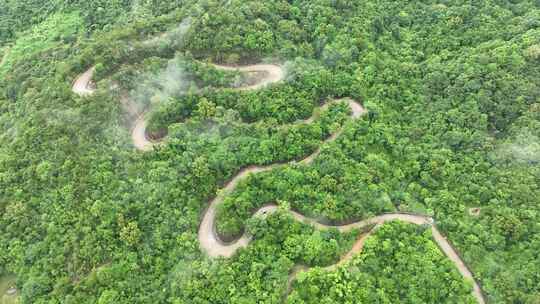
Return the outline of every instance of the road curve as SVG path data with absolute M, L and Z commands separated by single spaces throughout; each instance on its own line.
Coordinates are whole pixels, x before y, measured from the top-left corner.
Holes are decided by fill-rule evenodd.
M 132 113 L 135 107 L 131 107 L 132 101 L 125 95 L 120 98 L 123 105 L 128 111 L 131 116 L 138 117 L 135 121 L 131 133 L 132 141 L 135 148 L 141 151 L 147 151 L 152 149 L 154 143 L 149 140 L 146 135 L 146 121 L 144 118 L 144 114 Z M 75 93 L 81 96 L 85 96 L 93 94 L 95 90 L 91 83 L 95 67 L 92 67 L 77 77 L 73 83 L 72 90 Z
M 149 151 L 153 149 L 153 146 L 157 144 L 149 140 L 146 134 L 146 130 L 147 122 L 144 113 L 139 116 L 134 125 L 131 133 L 133 144 L 138 151 Z
M 94 93 L 95 91 L 91 81 L 96 67 L 92 67 L 86 71 L 82 74 L 77 77 L 73 83 L 72 90 L 75 93 L 81 96 L 90 95 Z
M 260 89 L 270 84 L 283 80 L 285 76 L 283 69 L 279 65 L 265 64 L 259 64 L 246 66 L 234 67 L 212 64 L 217 69 L 229 71 L 238 71 L 243 73 L 256 72 L 261 72 L 265 74 L 255 84 L 236 88 L 236 90 L 253 90 Z M 134 146 L 141 151 L 147 151 L 152 150 L 153 146 L 160 144 L 160 142 L 152 142 L 147 136 L 146 130 L 147 122 L 143 113 L 135 123 L 132 132 L 132 138 Z
M 474 278 L 471 272 L 460 257 L 454 248 L 435 226 L 434 220 L 430 217 L 419 215 L 399 213 L 390 213 L 377 216 L 354 223 L 341 226 L 330 226 L 322 224 L 313 219 L 304 216 L 293 211 L 290 211 L 296 220 L 312 225 L 318 229 L 325 230 L 323 229 L 335 228 L 342 232 L 347 232 L 356 228 L 360 229 L 375 225 L 372 229 L 366 233 L 361 235 L 351 248 L 337 263 L 323 268 L 325 270 L 332 271 L 343 264 L 362 251 L 366 239 L 379 227 L 386 222 L 397 220 L 418 225 L 429 225 L 431 229 L 432 235 L 434 240 L 440 249 L 454 264 L 462 276 L 473 284 L 473 289 L 472 293 L 478 303 L 485 304 L 485 300 L 480 287 Z M 277 210 L 277 206 L 267 206 L 258 210 L 255 214 L 268 214 Z M 292 284 L 297 274 L 302 271 L 307 271 L 309 268 L 304 267 L 292 272 L 287 284 Z
M 323 230 L 334 228 L 341 232 L 348 232 L 354 229 L 361 229 L 371 226 L 375 226 L 370 231 L 364 234 L 359 238 L 348 252 L 336 263 L 323 269 L 331 271 L 348 261 L 354 256 L 362 251 L 365 241 L 378 227 L 387 222 L 397 220 L 418 225 L 429 225 L 431 229 L 432 235 L 436 243 L 441 250 L 454 264 L 462 276 L 473 284 L 473 295 L 478 303 L 485 304 L 485 300 L 479 285 L 475 280 L 471 272 L 448 241 L 435 226 L 433 218 L 422 215 L 399 213 L 390 213 L 377 216 L 346 225 L 326 225 L 321 223 L 314 219 L 305 216 L 297 212 L 290 210 L 289 212 L 295 220 L 314 226 L 316 229 Z M 215 257 L 219 256 L 230 257 L 240 248 L 247 246 L 252 238 L 245 232 L 235 243 L 225 244 L 221 242 L 212 227 L 203 228 L 204 218 L 199 233 L 199 240 L 202 248 L 206 251 L 209 256 Z M 273 205 L 267 205 L 257 210 L 253 216 L 263 216 L 276 212 L 279 206 Z M 309 270 L 305 267 L 298 267 L 291 274 L 288 281 L 288 289 L 299 272 Z M 215 220 L 215 211 L 208 210 L 205 215 L 207 226 L 209 220 Z M 216 198 L 212 201 L 210 209 L 221 202 L 224 191 L 220 192 L 221 199 Z M 247 169 L 241 173 L 242 178 L 254 172 Z M 264 171 L 261 167 L 256 172 Z M 238 183 L 237 179 L 234 183 L 234 186 Z M 212 215 L 208 215 L 211 211 Z
M 244 73 L 259 72 L 263 73 L 263 76 L 259 78 L 255 84 L 234 88 L 237 90 L 253 90 L 260 89 L 270 84 L 283 80 L 285 76 L 285 72 L 281 66 L 270 64 L 260 64 L 235 67 L 213 64 L 212 65 L 217 69 L 229 71 L 238 71 Z M 147 151 L 152 150 L 153 146 L 159 144 L 159 142 L 153 142 L 147 137 L 146 132 L 147 122 L 145 118 L 145 113 L 141 113 L 134 122 L 131 134 L 134 147 L 141 151 Z M 95 90 L 91 81 L 95 68 L 93 66 L 75 79 L 72 87 L 72 91 L 80 96 L 84 96 L 93 94 Z
M 265 75 L 254 84 L 237 88 L 239 90 L 254 90 L 262 88 L 272 83 L 278 82 L 285 78 L 285 72 L 281 66 L 270 64 L 259 64 L 244 66 L 235 67 L 213 64 L 213 66 L 217 69 L 228 71 L 236 71 L 244 73 L 263 72 Z

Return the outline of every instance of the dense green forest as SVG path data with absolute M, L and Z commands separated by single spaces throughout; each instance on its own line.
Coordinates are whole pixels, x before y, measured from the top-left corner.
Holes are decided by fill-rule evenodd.
M 540 5 L 539 1 L 463 0 L 381 1 L 318 0 L 268 1 L 246 0 L 118 0 L 112 1 L 0 0 L 0 293 L 2 303 L 214 303 L 474 303 L 471 282 L 462 278 L 453 263 L 438 249 L 428 228 L 395 221 L 381 226 L 367 239 L 362 251 L 334 271 L 322 268 L 337 262 L 364 231 L 319 230 L 293 219 L 289 209 L 328 223 L 345 223 L 389 212 L 410 212 L 431 216 L 474 275 L 488 303 L 540 303 Z M 301 160 L 320 148 L 320 153 L 310 165 L 288 164 L 245 177 L 217 210 L 216 232 L 229 240 L 248 231 L 254 240 L 230 258 L 209 258 L 200 247 L 196 232 L 209 202 L 242 168 Z M 287 72 L 284 80 L 259 90 L 239 90 L 250 75 L 216 69 L 211 63 L 244 65 L 262 62 L 280 64 Z M 167 139 L 147 153 L 135 150 L 130 136 L 131 118 L 121 105 L 125 95 L 147 111 L 149 137 Z M 96 90 L 93 95 L 79 96 L 70 89 L 75 78 L 94 65 Z M 358 119 L 350 119 L 350 109 L 340 102 L 319 110 L 320 105 L 344 97 L 359 101 L 369 112 Z M 281 210 L 267 217 L 251 217 L 252 212 L 265 204 L 277 202 Z M 289 280 L 300 264 L 310 269 Z M 335 141 L 324 140 L 341 129 Z M 16 295 L 6 294 L 11 286 L 16 287 Z M 312 123 L 298 123 L 314 115 Z

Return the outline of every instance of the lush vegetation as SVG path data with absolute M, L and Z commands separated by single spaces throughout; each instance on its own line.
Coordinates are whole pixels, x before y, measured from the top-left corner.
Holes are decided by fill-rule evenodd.
M 287 278 L 295 265 L 327 266 L 349 249 L 360 232 L 340 234 L 336 231 L 317 231 L 281 212 L 264 219 L 249 219 L 253 209 L 275 200 L 281 205 L 330 222 L 346 222 L 393 210 L 430 213 L 478 279 L 489 303 L 538 303 L 540 299 L 540 132 L 540 9 L 535 1 L 295 1 L 67 1 L 0 0 L 0 232 L 0 275 L 15 275 L 21 303 L 342 303 L 354 301 L 396 303 L 471 303 L 470 288 L 430 239 L 429 230 L 400 223 L 386 224 L 368 240 L 363 251 L 348 264 L 331 273 L 317 268 L 299 276 L 287 298 Z M 338 127 L 344 130 L 335 142 L 323 146 L 320 156 L 309 166 L 287 165 L 247 178 L 226 198 L 217 222 L 219 232 L 232 237 L 245 229 L 254 235 L 254 242 L 230 259 L 208 259 L 198 247 L 197 228 L 209 200 L 223 184 L 245 166 L 298 160 L 310 154 Z M 231 89 L 246 76 L 214 70 L 207 62 L 248 63 L 263 61 L 283 63 L 287 68 L 287 81 L 259 91 L 239 91 Z M 120 100 L 124 93 L 152 108 L 150 131 L 158 137 L 168 133 L 168 143 L 149 153 L 133 151 Z M 348 120 L 348 109 L 341 103 L 320 112 L 312 124 L 294 123 L 312 115 L 318 105 L 340 96 L 360 100 L 370 112 L 360 120 Z M 77 97 L 69 88 L 76 75 L 95 64 L 98 90 L 93 96 Z M 468 215 L 469 207 L 481 207 L 479 216 Z
M 362 253 L 353 259 L 347 266 L 341 267 L 335 272 L 329 272 L 319 268 L 314 269 L 306 273 L 299 273 L 294 290 L 289 298 L 290 303 L 390 303 L 402 302 L 407 303 L 476 303 L 469 291 L 470 287 L 463 284 L 456 284 L 460 279 L 460 275 L 438 249 L 436 244 L 431 241 L 430 229 L 397 222 L 382 226 L 374 235 L 367 240 Z

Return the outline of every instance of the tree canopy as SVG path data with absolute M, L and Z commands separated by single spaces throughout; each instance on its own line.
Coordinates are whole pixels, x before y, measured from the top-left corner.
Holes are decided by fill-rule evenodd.
M 540 9 L 536 1 L 323 1 L 190 0 L 180 1 L 70 1 L 0 0 L 0 276 L 14 279 L 20 303 L 359 303 L 472 303 L 471 288 L 432 241 L 428 230 L 398 222 L 384 225 L 367 240 L 364 250 L 344 266 L 330 272 L 319 268 L 335 263 L 352 245 L 359 232 L 320 231 L 291 219 L 286 211 L 262 219 L 250 218 L 253 210 L 271 201 L 314 218 L 338 224 L 388 212 L 417 212 L 433 216 L 439 229 L 453 244 L 482 287 L 488 303 L 538 303 L 540 299 L 540 105 Z M 200 250 L 196 232 L 209 201 L 224 184 L 246 166 L 289 162 L 306 157 L 320 147 L 322 153 L 308 166 L 290 164 L 245 178 L 218 209 L 217 232 L 232 238 L 245 230 L 253 234 L 253 242 L 230 259 L 210 259 Z M 260 90 L 236 91 L 237 84 L 249 81 L 249 75 L 216 70 L 209 63 L 240 65 L 261 62 L 278 63 L 287 69 L 286 80 Z M 122 96 L 134 98 L 150 113 L 148 131 L 157 137 L 167 135 L 167 142 L 144 154 L 133 149 Z M 95 65 L 96 94 L 81 97 L 70 91 L 75 77 Z M 370 113 L 357 120 L 348 120 L 349 110 L 342 103 L 317 111 L 321 103 L 346 96 L 360 101 Z M 288 294 L 288 278 L 297 265 L 315 267 L 297 276 Z M 334 142 L 322 144 L 337 129 L 343 130 Z M 295 123 L 312 115 L 318 113 L 312 123 Z M 469 208 L 479 208 L 479 215 L 469 214 Z

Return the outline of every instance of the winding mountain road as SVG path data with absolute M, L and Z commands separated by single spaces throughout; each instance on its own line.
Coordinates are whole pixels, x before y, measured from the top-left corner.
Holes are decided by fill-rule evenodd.
M 259 72 L 263 74 L 257 81 L 255 84 L 236 88 L 238 90 L 253 90 L 262 88 L 272 83 L 278 82 L 284 79 L 285 73 L 280 66 L 271 64 L 261 64 L 237 67 L 233 67 L 214 64 L 212 65 L 217 69 L 229 71 L 238 71 L 244 73 L 248 73 Z M 137 119 L 134 122 L 131 132 L 132 141 L 135 148 L 141 151 L 147 151 L 152 150 L 153 147 L 161 142 L 154 142 L 148 139 L 146 132 L 147 122 L 144 112 L 139 114 Z M 96 68 L 92 67 L 77 77 L 73 83 L 72 90 L 75 93 L 81 96 L 85 96 L 93 94 L 95 92 L 95 88 L 92 83 L 92 79 L 95 69 Z
M 473 283 L 473 294 L 479 303 L 485 303 L 480 287 L 470 271 L 450 244 L 435 226 L 433 218 L 422 215 L 399 213 L 390 213 L 377 216 L 346 225 L 326 225 L 292 210 L 290 212 L 295 220 L 311 225 L 320 230 L 335 228 L 341 232 L 348 232 L 354 229 L 360 229 L 372 226 L 378 227 L 387 222 L 397 220 L 418 225 L 430 225 L 434 240 L 442 251 L 455 265 L 462 276 Z M 199 228 L 198 237 L 201 248 L 211 257 L 230 257 L 239 249 L 247 246 L 251 240 L 251 236 L 246 232 L 236 241 L 228 243 L 222 242 L 216 232 L 215 225 L 217 210 L 217 206 L 222 203 L 227 194 L 233 191 L 239 182 L 249 175 L 274 169 L 277 165 L 253 166 L 243 169 L 228 182 L 225 187 L 218 191 L 218 195 L 213 199 L 204 215 Z M 367 237 L 374 232 L 374 228 L 357 240 L 350 251 L 335 264 L 327 267 L 326 270 L 333 270 L 338 266 L 344 263 L 360 252 Z M 360 104 L 352 100 L 346 99 L 352 112 L 351 118 L 356 119 L 366 112 Z M 279 208 L 275 205 L 267 205 L 255 211 L 254 216 L 266 215 L 274 212 Z M 298 163 L 309 165 L 320 154 L 320 148 Z M 325 142 L 334 141 L 340 133 L 340 130 L 328 138 Z M 290 283 L 301 269 L 291 273 Z
M 470 271 L 450 244 L 436 227 L 433 219 L 424 215 L 397 213 L 384 214 L 346 225 L 333 226 L 323 224 L 313 219 L 291 210 L 290 212 L 294 219 L 313 226 L 320 230 L 334 228 L 342 232 L 374 226 L 371 230 L 360 237 L 349 252 L 335 264 L 324 269 L 332 270 L 349 260 L 362 250 L 365 240 L 381 225 L 389 221 L 398 220 L 418 225 L 430 225 L 434 240 L 442 251 L 454 264 L 463 277 L 472 282 L 473 286 L 473 295 L 480 304 L 485 303 L 480 287 Z M 198 239 L 202 250 L 212 257 L 230 257 L 236 253 L 238 249 L 248 246 L 252 239 L 250 235 L 246 233 L 233 242 L 225 243 L 220 239 L 215 230 L 215 226 L 217 206 L 222 203 L 225 196 L 234 190 L 238 183 L 249 175 L 274 169 L 280 164 L 265 166 L 251 166 L 243 169 L 239 172 L 220 190 L 215 198 L 211 200 L 209 206 L 203 216 L 198 233 Z M 239 90 L 255 90 L 284 79 L 285 74 L 281 66 L 265 64 L 237 67 L 214 65 L 217 69 L 245 72 L 259 72 L 263 75 L 258 78 L 255 84 L 237 88 Z M 138 150 L 145 151 L 151 150 L 156 143 L 150 141 L 146 135 L 146 121 L 143 112 L 135 122 L 132 131 L 133 144 Z M 72 89 L 74 93 L 83 96 L 91 94 L 95 91 L 91 83 L 94 68 L 92 67 L 74 80 Z M 351 110 L 351 119 L 357 119 L 367 112 L 358 102 L 344 98 Z M 267 205 L 255 211 L 254 216 L 264 216 L 274 212 L 279 208 L 275 205 Z M 320 148 L 298 163 L 308 165 L 320 154 Z M 289 277 L 289 287 L 298 272 L 305 270 L 305 267 L 297 267 Z M 342 132 L 338 131 L 325 140 L 326 143 L 334 141 Z M 313 116 L 299 123 L 310 123 L 314 120 Z M 327 107 L 329 102 L 321 107 Z
M 221 241 L 215 232 L 215 221 L 217 212 L 217 206 L 222 203 L 225 196 L 235 188 L 239 181 L 245 178 L 250 174 L 268 171 L 280 166 L 280 164 L 265 166 L 251 166 L 243 169 L 228 182 L 223 189 L 219 191 L 217 196 L 212 200 L 204 216 L 200 225 L 198 236 L 201 247 L 206 251 L 209 256 L 214 257 L 220 256 L 229 257 L 233 255 L 239 248 L 247 246 L 251 240 L 250 236 L 246 233 L 233 243 L 226 244 Z M 365 111 L 361 105 L 352 100 L 346 99 L 352 112 L 351 116 L 356 118 L 361 116 Z M 312 162 L 320 152 L 319 148 L 313 153 L 301 161 L 302 164 L 308 164 Z M 275 210 L 275 206 L 267 206 L 258 210 L 256 214 L 260 214 L 269 213 Z M 325 142 L 330 142 L 336 139 L 339 131 L 328 138 Z M 292 212 L 296 219 L 303 221 L 305 218 L 300 214 Z M 312 121 L 310 119 L 305 121 Z

